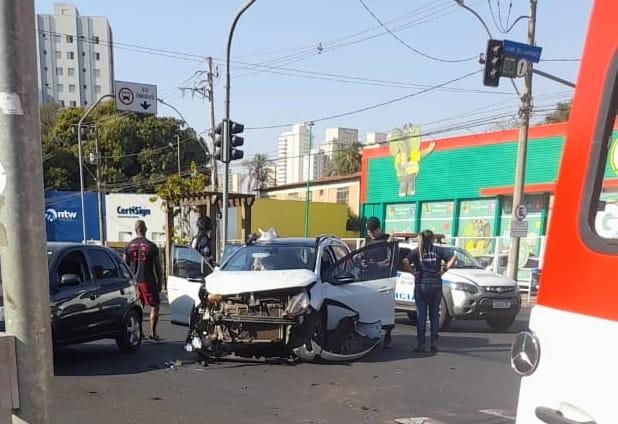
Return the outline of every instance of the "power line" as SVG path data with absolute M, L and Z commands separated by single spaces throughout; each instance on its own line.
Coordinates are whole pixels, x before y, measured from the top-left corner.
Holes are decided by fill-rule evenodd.
M 478 70 L 444 82 L 418 91 L 402 96 L 379 103 L 350 111 L 313 119 L 302 121 L 305 122 L 310 121 L 319 122 L 347 116 L 374 109 L 395 103 L 406 99 L 411 98 L 448 85 L 452 83 L 457 82 L 476 74 L 482 72 L 482 70 Z M 283 124 L 249 127 L 245 128 L 245 130 L 253 130 L 272 129 L 288 127 L 294 125 L 294 123 L 286 123 L 288 124 Z
M 477 59 L 476 58 L 476 55 L 463 59 L 444 59 L 435 57 L 421 51 L 417 49 L 402 39 L 398 36 L 387 26 L 374 13 L 366 4 L 363 0 L 358 0 L 365 9 L 386 31 L 401 44 L 418 54 L 422 56 L 430 59 L 436 61 L 448 63 L 459 63 Z

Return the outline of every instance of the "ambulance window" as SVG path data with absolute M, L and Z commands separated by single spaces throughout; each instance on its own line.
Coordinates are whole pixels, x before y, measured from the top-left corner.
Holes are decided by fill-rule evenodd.
M 606 95 L 602 100 L 599 117 L 592 147 L 587 179 L 587 192 L 584 198 L 587 222 L 582 227 L 584 239 L 591 248 L 600 252 L 618 254 L 618 184 L 618 130 L 614 129 L 616 120 L 618 104 L 618 51 L 614 56 L 609 72 L 605 90 Z

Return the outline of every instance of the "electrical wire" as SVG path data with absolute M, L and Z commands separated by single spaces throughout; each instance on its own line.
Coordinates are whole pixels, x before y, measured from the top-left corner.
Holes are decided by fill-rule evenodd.
M 394 38 L 401 44 L 416 53 L 424 57 L 432 60 L 441 62 L 446 63 L 459 63 L 477 59 L 476 55 L 463 59 L 445 59 L 436 57 L 428 54 L 414 47 L 402 39 L 398 36 L 385 24 L 382 21 L 366 4 L 364 0 L 358 0 L 367 12 Z

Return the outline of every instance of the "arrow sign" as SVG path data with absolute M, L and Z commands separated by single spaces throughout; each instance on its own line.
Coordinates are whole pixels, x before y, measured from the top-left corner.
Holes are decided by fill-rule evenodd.
M 503 51 L 505 55 L 512 56 L 530 61 L 535 63 L 539 62 L 542 50 L 542 47 L 534 46 L 509 40 L 503 40 Z
M 157 111 L 157 85 L 152 85 L 121 81 L 115 81 L 114 84 L 116 110 L 126 112 L 135 112 L 139 113 L 152 114 L 156 115 Z

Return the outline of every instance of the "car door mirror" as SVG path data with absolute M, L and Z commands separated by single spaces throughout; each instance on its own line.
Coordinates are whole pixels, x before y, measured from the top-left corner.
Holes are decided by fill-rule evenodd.
M 61 278 L 59 286 L 61 287 L 66 286 L 78 286 L 81 282 L 81 278 L 79 275 L 75 274 L 63 274 Z
M 337 284 L 346 284 L 355 282 L 356 280 L 355 276 L 350 272 L 345 272 L 341 274 L 337 276 L 336 275 L 335 282 Z

